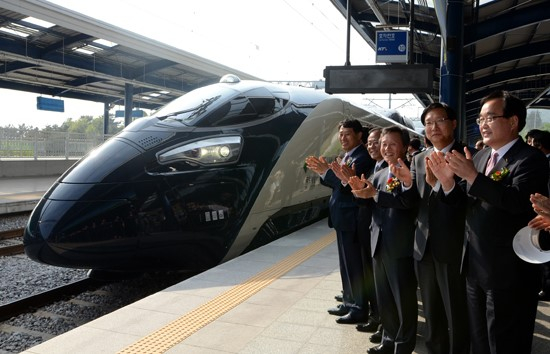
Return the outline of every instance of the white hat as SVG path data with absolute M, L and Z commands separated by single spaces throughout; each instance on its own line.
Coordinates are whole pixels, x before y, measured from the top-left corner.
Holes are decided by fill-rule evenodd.
M 539 231 L 526 226 L 517 232 L 513 240 L 513 248 L 518 257 L 527 262 L 538 264 L 550 261 L 550 250 L 546 251 L 541 249 L 539 243 Z

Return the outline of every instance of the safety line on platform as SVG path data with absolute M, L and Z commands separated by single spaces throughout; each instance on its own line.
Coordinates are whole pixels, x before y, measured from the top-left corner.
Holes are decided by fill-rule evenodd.
M 259 273 L 240 284 L 235 286 L 192 311 L 159 329 L 120 351 L 119 354 L 140 353 L 163 353 L 224 314 L 237 306 L 295 267 L 319 252 L 335 240 L 335 232 L 331 233 L 306 246 L 267 269 Z

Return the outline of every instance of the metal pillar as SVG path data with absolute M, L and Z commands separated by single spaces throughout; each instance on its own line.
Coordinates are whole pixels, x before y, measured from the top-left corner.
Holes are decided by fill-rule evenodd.
M 124 102 L 125 110 L 125 126 L 128 126 L 132 121 L 133 96 L 133 85 L 131 84 L 126 83 L 125 86 L 125 104 Z
M 104 103 L 104 126 L 103 124 L 104 131 L 104 135 L 108 135 L 109 133 L 109 105 L 108 103 Z
M 347 0 L 347 27 L 346 48 L 346 59 L 345 66 L 349 66 L 351 65 L 350 60 L 350 44 L 351 24 L 351 0 Z
M 463 87 L 464 83 L 463 58 L 464 36 L 463 30 L 464 2 L 460 0 L 451 0 L 447 2 L 446 20 L 445 24 L 446 30 L 441 32 L 446 33 L 446 38 L 442 40 L 441 55 L 440 102 L 445 102 L 456 111 L 458 119 L 458 125 L 455 134 L 458 140 L 464 141 L 466 137 L 465 108 Z
M 415 29 L 414 25 L 415 9 L 415 4 L 414 0 L 410 0 L 410 13 L 409 32 L 408 37 L 409 35 L 408 53 L 407 64 L 413 64 L 415 63 L 414 52 L 414 33 Z

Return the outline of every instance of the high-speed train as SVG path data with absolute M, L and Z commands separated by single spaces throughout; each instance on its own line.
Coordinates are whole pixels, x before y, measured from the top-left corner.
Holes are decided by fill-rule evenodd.
M 200 271 L 214 266 L 260 246 L 325 216 L 331 190 L 320 184 L 319 176 L 305 168 L 305 158 L 310 155 L 336 157 L 340 152 L 337 130 L 338 123 L 346 118 L 356 118 L 369 127 L 394 125 L 395 121 L 369 111 L 362 107 L 313 89 L 271 84 L 266 82 L 242 81 L 231 75 L 223 78 L 219 83 L 194 90 L 170 103 L 150 117 L 137 120 L 76 163 L 59 178 L 41 199 L 33 211 L 24 233 L 25 252 L 33 260 L 56 266 L 100 270 L 130 271 L 173 270 Z M 412 134 L 416 134 L 412 127 L 407 127 Z

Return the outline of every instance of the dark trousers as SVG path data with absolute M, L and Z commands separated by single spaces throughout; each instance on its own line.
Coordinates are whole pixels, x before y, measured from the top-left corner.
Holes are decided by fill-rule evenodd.
M 337 244 L 339 263 L 339 267 L 342 285 L 343 304 L 348 307 L 352 306 L 354 302 L 352 295 L 351 286 L 349 280 L 349 278 L 346 273 L 347 271 L 345 265 L 345 253 L 343 247 L 342 236 L 340 232 L 336 230 L 337 238 Z
M 380 317 L 376 299 L 375 283 L 374 279 L 373 262 L 370 249 L 369 247 L 363 246 L 361 250 L 364 277 L 363 278 L 363 288 L 365 304 L 365 309 L 369 309 L 369 316 L 379 321 Z
M 465 281 L 464 277 L 460 273 L 460 268 L 459 264 L 442 263 L 434 259 L 429 243 L 422 260 L 415 262 L 417 277 L 419 284 L 424 314 L 426 321 L 426 331 L 425 336 L 428 353 L 433 354 L 469 354 L 469 337 Z
M 363 270 L 361 254 L 361 249 L 354 231 L 337 231 L 337 240 L 339 253 L 340 269 L 344 293 L 343 294 L 344 305 L 348 306 L 349 308 L 359 312 L 368 311 L 364 306 L 365 302 L 364 298 L 363 283 Z
M 475 280 L 468 277 L 466 282 L 468 309 L 470 322 L 471 354 L 507 354 L 530 353 L 531 349 L 538 302 L 537 291 L 533 286 L 524 286 L 520 283 L 508 288 L 483 290 Z
M 395 346 L 395 354 L 409 354 L 413 352 L 416 344 L 416 337 L 418 310 L 416 293 L 417 285 L 414 269 L 414 261 L 412 257 L 408 257 L 393 259 L 389 259 L 376 254 L 373 259 L 375 283 L 378 307 L 380 314 L 383 330 L 382 344 L 386 346 Z

